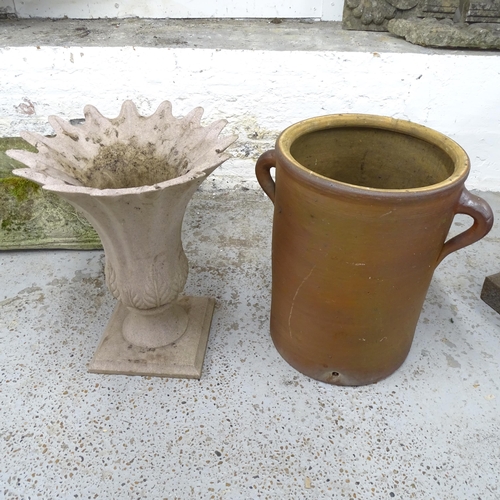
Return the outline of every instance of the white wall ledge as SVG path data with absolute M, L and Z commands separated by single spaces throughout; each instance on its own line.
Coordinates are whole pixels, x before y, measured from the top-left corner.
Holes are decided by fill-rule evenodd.
M 469 54 L 483 57 L 499 55 L 498 51 L 454 50 L 425 48 L 411 44 L 388 33 L 350 31 L 342 30 L 341 22 L 282 19 L 276 24 L 270 19 L 235 20 L 231 19 L 192 19 L 188 20 L 160 19 L 102 19 L 86 20 L 64 19 L 38 19 L 0 20 L 0 47 L 47 46 L 117 47 L 121 46 L 150 47 L 173 47 L 234 50 L 305 51 L 377 52 L 431 54 Z
M 164 99 L 172 100 L 175 115 L 183 115 L 196 106 L 204 106 L 206 122 L 221 118 L 229 119 L 228 130 L 239 134 L 239 141 L 231 151 L 234 157 L 214 173 L 211 185 L 217 188 L 239 185 L 256 187 L 253 171 L 256 158 L 272 146 L 281 130 L 298 121 L 315 116 L 336 113 L 368 113 L 405 119 L 431 127 L 449 136 L 461 144 L 471 157 L 472 171 L 467 185 L 473 189 L 500 191 L 500 59 L 497 52 L 430 49 L 414 46 L 385 33 L 348 32 L 341 30 L 339 23 L 287 21 L 275 25 L 268 21 L 202 20 L 175 21 L 169 20 L 123 19 L 119 20 L 34 20 L 0 21 L 0 136 L 17 136 L 23 128 L 46 133 L 52 131 L 46 122 L 49 115 L 56 114 L 68 119 L 82 117 L 84 105 L 91 103 L 108 116 L 117 116 L 122 100 L 133 99 L 143 114 L 151 114 Z

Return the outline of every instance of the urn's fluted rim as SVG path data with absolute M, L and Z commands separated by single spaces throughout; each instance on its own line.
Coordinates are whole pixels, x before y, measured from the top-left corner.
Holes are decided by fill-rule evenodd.
M 54 192 L 95 196 L 120 196 L 141 193 L 153 193 L 175 186 L 201 181 L 231 156 L 224 151 L 238 138 L 234 135 L 220 136 L 221 131 L 227 124 L 227 120 L 220 119 L 206 126 L 200 125 L 204 109 L 199 106 L 181 118 L 172 115 L 172 104 L 168 101 L 162 102 L 151 116 L 141 116 L 132 100 L 125 100 L 117 118 L 106 118 L 94 106 L 88 105 L 84 108 L 85 121 L 81 124 L 74 125 L 57 116 L 49 116 L 49 122 L 55 131 L 55 135 L 47 136 L 25 131 L 20 135 L 29 143 L 36 148 L 37 152 L 22 150 L 7 150 L 6 155 L 30 167 L 15 169 L 13 173 L 39 184 L 45 189 Z
M 351 195 L 368 195 L 373 196 L 379 194 L 382 198 L 393 197 L 399 198 L 403 195 L 407 198 L 412 195 L 421 196 L 426 194 L 433 195 L 440 191 L 452 189 L 464 182 L 470 172 L 470 160 L 464 149 L 452 139 L 441 133 L 428 127 L 405 120 L 385 116 L 350 113 L 327 115 L 307 119 L 290 126 L 281 133 L 276 142 L 276 153 L 282 160 L 281 164 L 286 166 L 289 173 L 295 176 L 305 183 L 323 190 L 325 185 Z M 317 131 L 345 127 L 355 127 L 386 130 L 417 138 L 436 146 L 448 155 L 453 162 L 454 168 L 452 174 L 442 181 L 437 183 L 421 187 L 400 189 L 387 189 L 361 186 L 344 182 L 326 177 L 303 166 L 291 155 L 291 147 L 295 140 L 309 133 Z
M 90 196 L 101 197 L 114 197 L 134 194 L 155 193 L 163 190 L 167 188 L 184 184 L 197 180 L 206 178 L 210 172 L 199 171 L 195 172 L 189 172 L 179 177 L 151 185 L 147 185 L 129 188 L 111 188 L 103 189 L 78 186 L 62 183 L 50 182 L 52 178 L 34 170 L 27 168 L 25 169 L 16 169 L 11 171 L 16 175 L 30 180 L 42 186 L 42 188 L 48 191 L 60 193 L 83 194 Z

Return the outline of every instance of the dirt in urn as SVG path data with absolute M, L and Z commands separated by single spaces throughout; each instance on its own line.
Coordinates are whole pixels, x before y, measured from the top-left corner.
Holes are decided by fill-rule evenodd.
M 155 154 L 155 145 L 151 143 L 145 146 L 140 147 L 129 144 L 115 144 L 108 146 L 103 146 L 87 170 L 80 173 L 79 180 L 84 186 L 102 189 L 109 189 L 127 188 L 151 185 L 178 177 L 187 172 L 188 168 L 188 159 L 181 159 L 174 165 L 170 165 L 165 158 L 158 158 Z

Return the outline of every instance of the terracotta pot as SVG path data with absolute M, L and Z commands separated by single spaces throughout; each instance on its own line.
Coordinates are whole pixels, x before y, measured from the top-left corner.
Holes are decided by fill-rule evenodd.
M 390 375 L 403 363 L 409 351 L 422 306 L 435 268 L 450 253 L 475 242 L 487 234 L 493 223 L 492 211 L 485 201 L 469 193 L 463 185 L 469 171 L 469 157 L 458 144 L 440 133 L 416 124 L 386 117 L 353 114 L 323 116 L 302 121 L 286 129 L 277 139 L 276 148 L 263 154 L 256 164 L 256 174 L 260 185 L 275 205 L 273 222 L 271 332 L 275 346 L 284 359 L 299 371 L 315 379 L 338 385 L 360 385 L 373 383 Z M 458 212 L 474 218 L 473 226 L 445 243 L 453 218 Z M 276 167 L 276 181 L 271 178 L 270 169 Z

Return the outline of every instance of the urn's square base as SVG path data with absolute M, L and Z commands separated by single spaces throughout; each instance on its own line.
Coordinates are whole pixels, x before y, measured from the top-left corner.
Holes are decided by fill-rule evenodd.
M 152 349 L 134 346 L 123 339 L 121 331 L 123 322 L 127 312 L 127 308 L 118 302 L 87 371 L 93 373 L 135 375 L 180 378 L 201 378 L 202 369 L 215 302 L 213 298 L 201 297 L 183 297 L 178 301 L 188 312 L 189 320 L 186 332 L 173 344 L 163 347 Z

